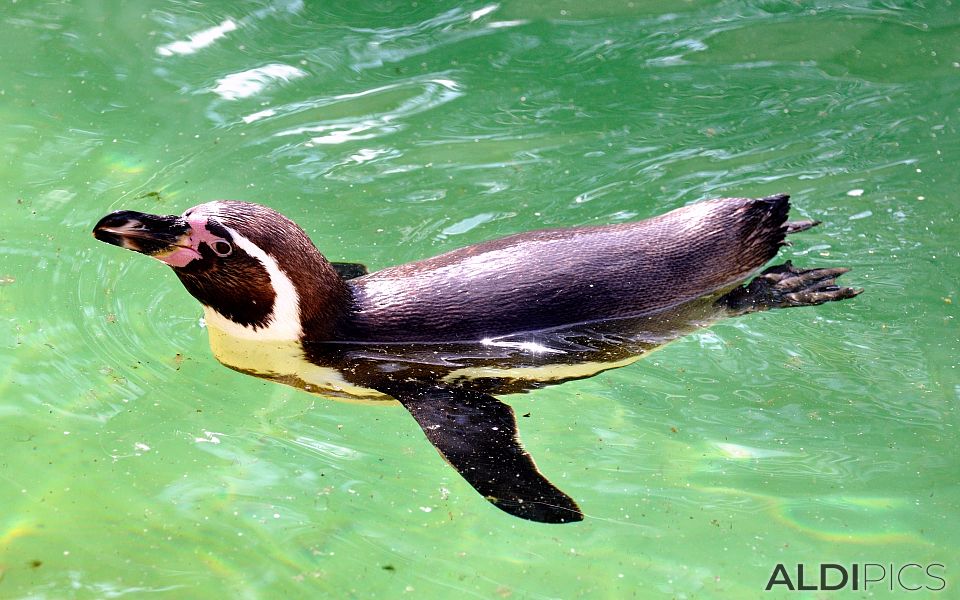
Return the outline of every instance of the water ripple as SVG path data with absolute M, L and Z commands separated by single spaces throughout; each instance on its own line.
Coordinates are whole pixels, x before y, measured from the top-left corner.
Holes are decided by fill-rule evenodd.
M 370 170 L 381 172 L 399 169 L 395 162 L 403 157 L 390 147 L 377 146 L 372 142 L 404 130 L 412 117 L 454 101 L 463 94 L 461 87 L 451 79 L 434 77 L 413 79 L 356 92 L 293 102 L 259 111 L 256 119 L 246 118 L 245 129 L 255 144 L 274 146 L 269 153 L 270 160 L 286 164 L 293 173 L 302 178 L 330 177 L 335 179 L 360 180 L 370 177 Z M 325 152 L 323 146 L 349 144 L 354 150 L 348 154 Z

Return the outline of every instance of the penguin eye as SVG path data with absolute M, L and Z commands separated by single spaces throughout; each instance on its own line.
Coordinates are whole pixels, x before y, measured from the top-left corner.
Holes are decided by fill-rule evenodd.
M 232 245 L 228 242 L 224 240 L 218 240 L 212 243 L 211 248 L 216 255 L 220 257 L 227 257 L 232 253 L 233 249 Z

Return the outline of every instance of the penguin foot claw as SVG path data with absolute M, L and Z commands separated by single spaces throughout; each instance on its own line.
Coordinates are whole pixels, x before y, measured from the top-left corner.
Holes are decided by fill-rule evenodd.
M 818 305 L 827 302 L 851 298 L 861 294 L 864 289 L 836 286 L 836 278 L 850 270 L 846 268 L 805 269 L 794 267 L 789 260 L 786 263 L 768 268 L 746 285 L 737 288 L 719 299 L 718 303 L 737 315 L 777 308 Z
M 801 220 L 799 221 L 788 221 L 786 224 L 787 229 L 785 234 L 789 235 L 807 230 L 820 224 L 821 224 L 821 221 L 813 220 Z

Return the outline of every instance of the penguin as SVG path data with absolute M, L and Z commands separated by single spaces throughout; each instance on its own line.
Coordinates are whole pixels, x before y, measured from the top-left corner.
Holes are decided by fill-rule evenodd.
M 788 221 L 789 196 L 782 194 L 760 198 L 723 198 L 697 202 L 640 222 L 529 231 L 457 249 L 437 256 L 368 273 L 361 264 L 328 262 L 298 225 L 269 207 L 246 202 L 221 200 L 200 204 L 177 216 L 121 210 L 104 216 L 93 228 L 95 239 L 153 257 L 171 267 L 187 291 L 201 303 L 213 355 L 228 368 L 326 397 L 376 403 L 397 402 L 407 410 L 439 453 L 476 491 L 501 510 L 529 521 L 567 524 L 584 519 L 579 505 L 541 473 L 520 442 L 513 410 L 496 397 L 592 376 L 633 362 L 658 347 L 721 319 L 776 308 L 809 306 L 851 298 L 864 291 L 835 283 L 848 268 L 797 268 L 788 261 L 761 271 L 790 235 L 818 224 L 814 221 Z

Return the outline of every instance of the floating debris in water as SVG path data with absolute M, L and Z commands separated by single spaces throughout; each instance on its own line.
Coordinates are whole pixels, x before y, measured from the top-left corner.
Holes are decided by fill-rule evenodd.
M 847 196 L 855 197 L 859 197 L 863 195 L 865 190 L 857 188 L 858 189 L 852 189 L 847 192 Z
M 159 202 L 163 200 L 162 196 L 161 196 L 160 192 L 156 191 L 151 191 L 142 194 L 136 197 L 136 199 L 140 199 L 149 198 Z

